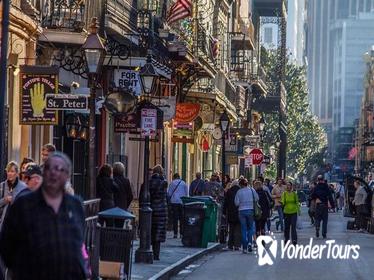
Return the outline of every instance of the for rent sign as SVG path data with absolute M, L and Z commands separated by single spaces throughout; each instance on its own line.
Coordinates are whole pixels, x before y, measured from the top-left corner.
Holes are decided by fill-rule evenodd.
M 141 93 L 141 88 L 139 76 L 139 72 L 136 71 L 131 69 L 117 69 L 115 70 L 114 71 L 114 81 L 117 87 L 122 88 L 122 87 L 126 87 L 128 86 L 135 94 L 136 95 L 140 95 Z

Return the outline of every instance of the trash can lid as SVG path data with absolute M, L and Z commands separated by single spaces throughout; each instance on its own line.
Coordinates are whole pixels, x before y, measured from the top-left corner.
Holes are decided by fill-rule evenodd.
M 135 219 L 135 216 L 129 212 L 117 207 L 109 209 L 99 212 L 98 215 L 99 217 L 106 218 L 114 218 L 123 219 L 127 219 L 132 218 L 130 219 Z
M 186 203 L 185 202 L 184 207 L 197 207 L 201 208 L 199 207 L 203 208 L 205 207 L 206 209 L 205 203 L 201 201 L 195 201 L 197 202 L 192 202 Z

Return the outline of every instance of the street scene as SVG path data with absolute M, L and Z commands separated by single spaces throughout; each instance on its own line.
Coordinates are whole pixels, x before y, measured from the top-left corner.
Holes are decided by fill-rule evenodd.
M 374 0 L 0 0 L 0 280 L 104 279 L 264 279 L 371 279 L 374 272 L 371 262 L 374 246 Z

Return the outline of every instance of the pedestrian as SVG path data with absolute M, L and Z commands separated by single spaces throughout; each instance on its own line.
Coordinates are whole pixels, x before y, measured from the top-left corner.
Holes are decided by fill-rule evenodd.
M 258 180 L 261 182 L 263 190 L 264 190 L 266 195 L 267 195 L 267 199 L 270 203 L 270 211 L 268 217 L 267 221 L 266 219 L 266 223 L 267 231 L 270 232 L 271 230 L 271 222 L 270 218 L 272 209 L 274 206 L 274 202 L 272 196 L 271 191 L 267 183 L 267 180 L 269 181 L 267 178 L 265 181 L 264 179 L 261 175 L 260 177 L 259 175 Z
M 6 173 L 7 179 L 0 183 L 0 230 L 4 219 L 11 204 L 13 204 L 18 196 L 23 190 L 27 188 L 26 184 L 19 179 L 19 168 L 17 163 L 11 160 L 6 166 Z
M 238 207 L 240 224 L 241 224 L 242 249 L 243 253 L 252 252 L 252 238 L 251 231 L 253 226 L 254 218 L 254 205 L 259 199 L 258 195 L 254 189 L 249 187 L 246 179 L 240 179 L 239 182 L 240 190 L 236 193 L 235 200 L 235 205 Z
M 48 144 L 43 145 L 41 153 L 41 164 L 40 166 L 43 171 L 44 165 L 50 154 L 54 153 L 56 150 L 56 146 L 50 143 L 46 143 Z
M 194 175 L 196 176 L 194 180 L 191 182 L 189 190 L 189 195 L 190 197 L 195 196 L 200 196 L 202 193 L 204 189 L 204 184 L 205 184 L 204 180 L 203 180 L 200 172 L 198 172 Z
M 112 176 L 112 167 L 108 164 L 104 164 L 99 170 L 98 175 L 96 179 L 96 189 L 97 197 L 100 198 L 100 211 L 103 211 L 115 207 L 114 198 L 114 194 L 119 191 L 118 190 L 118 185 L 113 181 Z
M 345 199 L 345 190 L 343 184 L 342 185 L 339 181 L 336 192 L 337 204 L 337 209 L 339 210 L 343 210 L 345 203 L 344 205 Z
M 367 204 L 366 203 L 367 193 L 364 187 L 361 183 L 360 181 L 356 180 L 354 182 L 354 186 L 356 190 L 355 193 L 354 199 L 351 203 L 355 206 L 356 212 L 356 222 L 358 229 L 359 232 L 365 232 L 366 230 L 366 217 L 369 213 L 369 209 Z
M 224 194 L 224 190 L 220 182 L 219 183 L 219 178 L 217 174 L 215 173 L 213 173 L 208 183 L 207 181 L 204 186 L 203 195 L 208 196 L 210 196 L 218 202 L 220 202 L 223 200 Z
M 312 194 L 315 188 L 316 184 L 314 182 L 310 184 L 309 187 L 310 192 L 307 200 L 308 214 L 310 218 L 311 222 L 311 225 L 314 225 L 315 223 L 315 218 L 316 204 L 316 200 L 314 199 L 312 199 Z
M 274 211 L 277 211 L 279 219 L 279 222 L 281 230 L 282 232 L 284 229 L 284 216 L 281 201 L 282 194 L 285 190 L 283 181 L 280 177 L 277 181 L 277 185 L 276 183 L 273 187 L 272 193 L 272 197 L 274 201 Z
M 334 207 L 332 207 L 332 206 L 329 202 L 328 204 L 329 210 L 332 210 L 330 211 L 335 212 L 335 206 L 337 205 L 336 200 L 335 186 L 333 184 L 329 184 L 329 189 L 331 193 L 332 198 L 334 202 Z
M 269 190 L 271 194 L 273 187 L 273 185 L 271 183 L 270 179 L 266 178 L 264 182 L 264 183 L 267 187 Z
M 125 177 L 125 167 L 123 163 L 119 162 L 115 162 L 113 165 L 113 179 L 115 183 L 116 183 L 118 187 L 118 191 L 114 193 L 114 198 L 115 206 L 127 211 L 133 199 L 133 195 L 130 182 L 128 178 Z
M 333 208 L 334 204 L 330 190 L 328 186 L 324 181 L 322 174 L 317 177 L 317 184 L 312 194 L 311 193 L 311 198 L 316 200 L 315 227 L 316 225 L 316 237 L 319 238 L 320 225 L 322 220 L 322 234 L 323 238 L 327 238 L 328 211 L 328 200 Z
M 298 196 L 295 190 L 294 192 L 292 183 L 288 182 L 286 186 L 286 191 L 282 193 L 281 202 L 282 206 L 284 210 L 284 238 L 286 244 L 290 239 L 290 230 L 291 232 L 292 244 L 295 245 L 297 244 L 297 232 L 296 228 L 297 224 L 297 216 L 300 212 L 300 206 Z
M 261 181 L 255 181 L 254 184 L 254 188 L 258 195 L 259 199 L 259 204 L 261 208 L 262 212 L 261 218 L 255 219 L 256 229 L 256 237 L 261 235 L 265 235 L 265 225 L 269 219 L 271 207 L 271 202 L 269 201 L 269 197 L 268 192 L 264 190 L 263 185 Z
M 41 168 L 35 163 L 29 163 L 24 173 L 24 181 L 27 186 L 27 194 L 31 191 L 35 191 L 38 190 L 42 183 L 43 178 Z M 25 192 L 26 190 L 25 188 L 23 192 Z
M 64 187 L 71 174 L 71 163 L 68 157 L 61 153 L 52 153 L 45 162 L 43 176 L 43 184 L 38 190 L 18 198 L 12 206 L 4 222 L 3 230 L 0 235 L 0 254 L 5 264 L 9 269 L 13 279 L 47 280 L 54 279 L 58 280 L 71 279 L 87 279 L 89 276 L 83 265 L 84 261 L 82 250 L 84 243 L 84 229 L 85 217 L 81 201 L 65 192 Z
M 232 250 L 239 250 L 241 243 L 241 226 L 239 218 L 239 213 L 238 208 L 235 204 L 235 197 L 240 188 L 239 184 L 239 180 L 234 180 L 229 188 L 225 194 L 223 209 L 223 212 L 226 217 L 229 227 L 228 249 Z
M 227 173 L 224 177 L 223 184 L 222 186 L 225 193 L 230 187 L 231 185 L 231 179 L 229 175 Z
M 152 217 L 151 238 L 152 246 L 153 250 L 154 260 L 160 260 L 160 244 L 166 240 L 166 233 L 168 212 L 167 203 L 167 192 L 168 184 L 163 175 L 164 171 L 161 165 L 156 165 L 153 169 L 149 184 L 150 200 L 152 212 Z
M 20 168 L 20 176 L 19 176 L 22 182 L 23 180 L 24 182 L 24 172 L 25 172 L 27 167 L 29 163 L 33 163 L 35 161 L 31 158 L 25 157 L 21 163 Z
M 185 182 L 181 179 L 179 174 L 175 173 L 173 176 L 173 180 L 169 186 L 168 191 L 168 198 L 171 205 L 172 212 L 173 218 L 173 224 L 174 238 L 178 238 L 178 221 L 179 223 L 179 231 L 180 237 L 183 233 L 183 227 L 182 216 L 183 204 L 181 198 L 182 197 L 188 196 L 188 187 Z

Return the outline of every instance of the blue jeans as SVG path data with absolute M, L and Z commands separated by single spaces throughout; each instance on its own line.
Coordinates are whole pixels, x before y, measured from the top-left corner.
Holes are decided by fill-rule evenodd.
M 284 231 L 284 217 L 283 210 L 281 206 L 275 206 L 275 208 L 273 209 L 277 210 L 280 223 L 281 229 L 281 231 Z
M 254 211 L 253 209 L 249 209 L 247 210 L 240 210 L 239 213 L 239 219 L 241 224 L 242 242 L 243 249 L 247 249 L 248 245 L 248 244 L 252 244 L 252 230 L 254 219 Z

